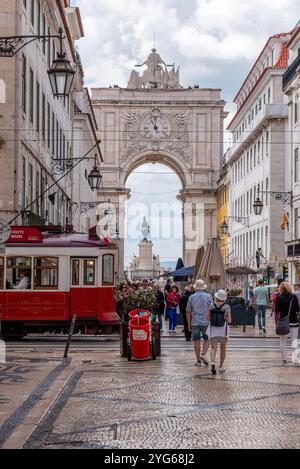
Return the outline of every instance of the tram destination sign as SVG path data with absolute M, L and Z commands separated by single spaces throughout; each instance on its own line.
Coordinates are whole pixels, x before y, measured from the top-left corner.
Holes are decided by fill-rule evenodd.
M 15 227 L 11 227 L 11 234 L 8 240 L 8 243 L 42 243 L 43 239 L 41 233 L 38 229 L 30 227 L 21 227 L 13 226 Z

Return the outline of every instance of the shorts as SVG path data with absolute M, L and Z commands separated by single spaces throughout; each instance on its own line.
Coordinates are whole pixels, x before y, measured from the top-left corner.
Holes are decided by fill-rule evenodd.
M 222 344 L 226 345 L 228 340 L 227 337 L 213 337 L 210 339 L 212 344 Z
M 206 332 L 208 328 L 208 324 L 207 326 L 201 325 L 197 325 L 199 326 L 192 326 L 193 341 L 196 342 L 200 341 L 201 339 L 201 335 L 204 340 L 205 341 L 209 341 L 209 337 L 207 336 Z

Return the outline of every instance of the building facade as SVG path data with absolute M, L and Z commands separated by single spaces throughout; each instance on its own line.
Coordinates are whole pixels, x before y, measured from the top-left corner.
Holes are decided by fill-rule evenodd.
M 74 126 L 73 92 L 68 98 L 54 98 L 52 92 L 47 72 L 56 56 L 59 49 L 59 38 L 51 38 L 49 41 L 37 40 L 27 45 L 12 58 L 0 58 L 0 79 L 5 89 L 5 97 L 0 104 L 0 184 L 1 190 L 0 217 L 12 221 L 21 210 L 23 214 L 14 220 L 14 224 L 61 224 L 62 226 L 73 223 L 76 210 L 80 205 L 74 186 L 77 172 L 83 169 L 78 167 L 73 170 L 41 198 L 41 194 L 66 172 L 71 162 L 66 160 L 82 156 L 82 148 L 73 142 L 77 124 Z M 84 36 L 79 9 L 71 6 L 69 0 L 27 0 L 13 1 L 5 0 L 0 3 L 1 36 L 51 35 L 55 36 L 59 34 L 59 27 L 63 27 L 63 49 L 71 63 L 72 67 L 76 68 L 75 93 L 84 93 L 81 73 L 75 50 L 75 41 Z M 75 228 L 80 228 L 86 224 L 81 220 L 75 219 Z M 94 201 L 94 193 L 84 194 Z
M 284 191 L 286 187 L 285 175 L 287 171 L 287 153 L 286 138 L 288 111 L 287 100 L 282 90 L 282 76 L 287 68 L 288 54 L 288 49 L 287 45 L 292 33 L 274 35 L 270 37 L 258 58 L 234 99 L 237 106 L 237 111 L 228 128 L 232 134 L 232 145 L 226 157 L 226 161 L 230 172 L 230 178 L 231 184 L 229 209 L 231 218 L 229 223 L 230 239 L 230 264 L 257 268 L 256 252 L 260 249 L 262 254 L 259 264 L 261 268 L 274 267 L 274 277 L 280 270 L 282 265 L 285 261 L 284 242 L 284 233 L 280 227 L 285 205 L 264 191 Z M 264 206 L 262 216 L 255 216 L 253 205 L 258 196 L 263 202 Z
M 230 189 L 230 173 L 228 170 L 228 166 L 225 164 L 222 171 L 221 176 L 218 182 L 217 197 L 217 213 L 216 218 L 217 228 L 217 232 L 221 253 L 224 261 L 224 265 L 227 265 L 230 255 L 229 248 L 230 250 L 229 238 L 228 234 L 221 232 L 221 227 L 224 222 L 228 223 L 229 210 L 228 203 L 229 205 Z
M 283 89 L 288 99 L 289 114 L 288 115 L 288 135 L 287 139 L 288 147 L 288 156 L 287 179 L 288 177 L 287 191 L 292 193 L 292 202 L 289 208 L 289 228 L 286 232 L 287 255 L 288 265 L 288 273 L 289 279 L 293 284 L 300 283 L 300 233 L 299 229 L 300 205 L 300 164 L 299 160 L 300 148 L 300 28 L 298 27 L 295 31 L 288 44 L 289 54 L 288 68 L 283 77 Z
M 124 241 L 124 218 L 121 212 L 131 191 L 125 188 L 128 177 L 136 168 L 146 163 L 160 163 L 172 168 L 182 182 L 182 190 L 179 197 L 183 204 L 183 249 L 185 265 L 194 265 L 197 251 L 200 245 L 205 245 L 208 238 L 216 235 L 216 192 L 223 154 L 223 141 L 224 119 L 228 116 L 224 111 L 225 102 L 221 98 L 219 89 L 183 88 L 180 84 L 179 70 L 166 64 L 154 48 L 142 67 L 147 67 L 140 75 L 137 71 L 132 71 L 127 88 L 114 87 L 92 89 L 92 100 L 103 146 L 104 163 L 103 168 L 103 189 L 98 198 L 109 197 L 115 206 L 119 221 L 121 258 Z M 125 268 L 120 264 L 120 276 Z

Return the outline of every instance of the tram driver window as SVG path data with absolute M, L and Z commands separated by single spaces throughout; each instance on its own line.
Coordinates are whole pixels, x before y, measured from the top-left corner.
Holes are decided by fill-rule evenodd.
M 85 260 L 84 263 L 84 285 L 87 286 L 91 286 L 95 285 L 95 260 Z
M 6 284 L 6 289 L 25 290 L 31 290 L 31 272 L 32 268 L 31 263 L 31 258 L 19 257 L 14 258 L 7 258 Z
M 105 254 L 104 256 L 103 254 L 102 274 L 102 284 L 105 285 L 114 285 L 114 255 L 112 254 Z
M 3 290 L 4 288 L 4 258 L 0 258 L 0 290 Z
M 58 258 L 35 258 L 34 263 L 34 288 L 42 290 L 43 289 L 58 289 Z

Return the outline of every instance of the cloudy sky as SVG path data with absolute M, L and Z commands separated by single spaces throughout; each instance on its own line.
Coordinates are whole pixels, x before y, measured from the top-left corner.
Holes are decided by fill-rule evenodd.
M 299 0 L 73 0 L 72 4 L 80 6 L 86 37 L 80 41 L 79 49 L 85 70 L 85 82 L 88 87 L 103 87 L 116 84 L 126 86 L 131 71 L 137 63 L 144 62 L 153 45 L 155 31 L 157 48 L 162 58 L 168 63 L 174 63 L 181 66 L 181 82 L 183 86 L 217 87 L 222 89 L 222 96 L 227 102 L 227 110 L 233 112 L 235 108 L 232 99 L 259 53 L 270 35 L 291 30 L 299 20 Z M 128 183 L 135 187 L 135 192 L 155 193 L 171 192 L 181 188 L 175 176 L 168 183 L 168 190 L 164 192 L 165 186 L 165 175 L 132 175 Z M 177 239 L 170 243 L 174 258 L 181 254 L 181 246 Z M 165 245 L 157 239 L 156 250 L 164 257 L 171 257 L 165 254 Z M 160 195 L 160 200 L 175 200 L 175 194 Z M 134 193 L 130 203 L 139 202 L 142 196 Z M 127 256 L 132 254 L 133 247 L 131 243 L 127 248 Z M 142 176 L 143 178 L 142 190 L 138 190 Z M 161 168 L 150 171 L 161 173 Z

